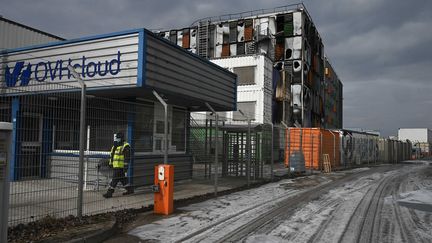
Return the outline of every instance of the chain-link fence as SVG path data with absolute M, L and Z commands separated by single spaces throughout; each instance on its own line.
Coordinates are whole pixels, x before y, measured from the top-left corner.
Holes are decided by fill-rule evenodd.
M 30 88 L 19 90 L 13 95 L 4 95 L 0 97 L 1 106 L 1 121 L 12 122 L 14 127 L 11 169 L 9 225 L 33 221 L 48 216 L 61 217 L 80 214 L 87 215 L 129 208 L 139 208 L 153 203 L 153 197 L 150 188 L 154 179 L 154 166 L 163 163 L 164 145 L 164 107 L 154 100 L 116 99 L 102 97 L 95 93 L 89 92 L 86 97 L 86 114 L 83 151 L 82 192 L 80 196 L 80 138 L 81 98 L 80 88 L 68 87 L 68 92 L 64 92 L 64 86 L 47 93 L 34 93 Z M 168 163 L 175 165 L 175 181 L 180 185 L 185 184 L 191 188 L 199 186 L 216 190 L 223 190 L 269 179 L 273 176 L 274 161 L 279 162 L 279 167 L 283 167 L 282 160 L 272 160 L 273 151 L 279 151 L 281 143 L 275 143 L 276 149 L 270 149 L 273 144 L 272 125 L 225 118 L 221 116 L 216 127 L 215 116 L 207 113 L 191 113 L 186 109 L 170 104 L 168 108 Z M 127 186 L 132 185 L 134 193 L 126 196 L 122 195 L 126 185 L 118 184 L 111 199 L 103 197 L 113 176 L 109 161 L 113 144 L 113 134 L 123 133 L 125 142 L 129 143 L 131 148 L 128 166 L 124 170 L 127 181 Z M 217 167 L 215 161 L 217 155 Z
M 237 120 L 223 116 L 218 117 L 218 124 L 213 114 L 205 113 L 191 113 L 190 141 L 191 151 L 194 161 L 194 177 L 203 178 L 208 178 L 214 176 L 215 168 L 215 151 L 218 150 L 218 155 L 217 160 L 220 165 L 217 173 L 219 177 L 231 177 L 244 178 L 249 183 L 254 180 L 269 179 L 272 177 L 272 161 L 273 151 L 270 149 L 273 141 L 272 128 L 272 124 L 262 124 L 247 120 L 247 115 L 242 119 Z
M 316 128 L 293 128 L 258 122 L 272 120 L 266 117 L 259 119 L 245 113 L 230 115 L 226 112 L 218 112 L 218 118 L 211 112 L 191 112 L 168 102 L 168 147 L 164 143 L 164 134 L 165 115 L 163 106 L 155 100 L 101 97 L 97 92 L 90 92 L 86 95 L 85 124 L 82 141 L 80 134 L 82 97 L 79 88 L 51 85 L 48 92 L 37 93 L 29 87 L 0 96 L 0 120 L 13 123 L 12 158 L 10 169 L 10 196 L 9 225 L 34 221 L 46 216 L 63 217 L 70 215 L 88 215 L 130 208 L 138 208 L 153 204 L 153 196 L 150 188 L 154 179 L 154 167 L 164 162 L 164 150 L 168 149 L 168 163 L 175 166 L 176 197 L 185 197 L 219 191 L 247 185 L 290 173 L 307 173 L 347 168 L 363 164 L 374 164 L 380 161 L 391 162 L 407 159 L 411 156 L 409 146 L 405 143 L 388 140 L 379 140 L 378 136 L 345 130 L 334 131 Z M 130 144 L 130 152 L 123 172 L 124 180 L 116 186 L 112 199 L 103 197 L 112 181 L 113 171 L 109 163 L 114 136 L 119 133 L 123 134 L 124 141 Z M 134 194 L 122 195 L 130 185 Z M 83 182 L 80 187 L 80 177 Z M 83 156 L 80 160 L 80 151 Z

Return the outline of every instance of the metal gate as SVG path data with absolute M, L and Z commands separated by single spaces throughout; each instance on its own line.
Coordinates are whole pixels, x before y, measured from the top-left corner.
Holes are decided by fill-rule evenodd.
M 242 131 L 245 129 L 237 129 L 237 130 L 224 131 L 223 141 L 224 147 L 223 153 L 223 157 L 222 176 L 247 176 L 247 171 L 250 171 L 250 175 L 255 179 L 263 177 L 262 176 L 263 167 L 261 155 L 261 133 L 256 131 L 251 132 L 250 141 L 250 147 L 251 151 L 250 156 L 250 170 L 248 170 L 248 159 L 249 153 L 247 135 L 247 131 Z
M 19 122 L 18 135 L 19 140 L 18 146 L 19 152 L 17 157 L 18 173 L 18 178 L 23 179 L 33 179 L 41 177 L 42 135 L 42 114 L 32 113 L 23 113 L 23 114 Z

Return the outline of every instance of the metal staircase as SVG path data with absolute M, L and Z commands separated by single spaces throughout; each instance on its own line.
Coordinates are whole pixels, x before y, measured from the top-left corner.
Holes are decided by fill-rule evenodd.
M 210 21 L 206 20 L 202 20 L 204 21 L 200 21 L 198 25 L 198 55 L 205 58 L 209 58 L 208 52 L 209 48 L 209 31 Z

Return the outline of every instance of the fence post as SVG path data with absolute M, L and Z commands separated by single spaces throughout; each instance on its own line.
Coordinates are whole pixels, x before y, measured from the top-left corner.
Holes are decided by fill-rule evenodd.
M 335 139 L 336 141 L 336 137 L 333 132 L 334 131 L 330 131 L 330 130 L 328 131 L 332 134 L 333 138 L 333 164 L 337 163 L 336 162 L 336 143 Z
M 78 180 L 78 188 L 77 209 L 77 216 L 80 220 L 82 218 L 83 204 L 83 191 L 84 169 L 84 153 L 86 145 L 86 90 L 86 86 L 80 75 L 76 71 L 71 65 L 68 65 L 68 68 L 72 75 L 78 82 L 81 87 L 81 97 L 80 120 L 80 131 L 79 138 L 80 136 L 79 151 L 79 157 Z
M 274 144 L 274 127 L 273 123 L 269 123 L 271 124 L 271 135 L 272 133 L 271 140 L 271 181 L 273 181 L 274 173 Z
M 0 178 L 0 234 L 0 242 L 7 242 L 8 226 L 8 217 L 10 205 L 9 204 L 10 185 L 9 170 L 11 161 L 12 153 L 12 133 L 13 127 L 12 123 L 0 122 Z
M 164 108 L 164 164 L 166 165 L 168 162 L 168 145 L 169 147 L 168 140 L 168 105 L 157 92 L 153 90 L 153 94 L 159 101 L 162 104 Z
M 318 163 L 320 164 L 321 172 L 322 172 L 324 168 L 323 161 L 323 148 L 322 150 L 323 144 L 323 134 L 321 129 L 320 131 L 319 138 L 320 144 L 318 150 L 319 148 L 319 159 Z
M 215 165 L 215 169 L 214 184 L 214 192 L 215 196 L 217 196 L 218 186 L 218 115 L 211 105 L 210 104 L 206 102 L 206 106 L 212 111 L 215 116 L 215 156 L 215 162 L 214 160 Z
M 250 181 L 251 163 L 251 128 L 251 123 L 249 117 L 248 120 L 248 124 L 247 141 L 247 149 L 248 153 L 247 164 L 247 186 L 250 186 Z
M 288 167 L 288 175 L 291 176 L 290 160 L 289 159 L 290 145 L 289 128 L 287 124 L 283 121 L 281 121 L 281 123 L 284 127 L 284 137 L 285 141 L 284 148 L 284 163 L 287 162 L 285 165 L 285 167 Z
M 249 188 L 250 184 L 250 173 L 251 155 L 251 121 L 249 117 L 245 115 L 242 110 L 238 109 L 239 113 L 247 119 L 248 126 L 246 146 L 247 150 L 247 157 L 248 155 L 247 162 L 247 166 L 246 170 L 247 176 L 247 185 Z
M 205 140 L 204 149 L 206 158 L 210 157 L 208 155 L 208 120 L 206 117 L 205 122 Z M 205 172 L 203 173 L 205 173 L 204 178 L 207 178 L 207 172 L 208 162 L 206 159 L 204 166 L 206 167 L 204 168 Z

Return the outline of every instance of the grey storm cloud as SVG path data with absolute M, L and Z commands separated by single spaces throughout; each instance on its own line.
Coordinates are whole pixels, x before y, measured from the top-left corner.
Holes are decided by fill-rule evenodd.
M 399 127 L 432 127 L 432 88 L 430 75 L 432 64 L 432 30 L 432 1 L 428 0 L 329 0 L 323 1 L 303 1 L 323 39 L 326 53 L 344 85 L 344 126 L 380 130 L 384 136 L 396 134 Z M 163 1 L 135 0 L 80 0 L 70 1 L 48 0 L 24 0 L 10 1 L 0 0 L 0 15 L 22 23 L 65 38 L 74 38 L 135 28 L 162 29 L 179 28 L 191 25 L 195 20 L 206 17 L 284 6 L 296 2 L 274 0 L 260 1 L 256 0 L 222 1 L 196 0 Z

